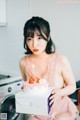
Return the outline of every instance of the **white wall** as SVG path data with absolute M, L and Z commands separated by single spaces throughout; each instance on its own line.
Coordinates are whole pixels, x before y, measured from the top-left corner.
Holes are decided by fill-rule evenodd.
M 51 28 L 51 34 L 52 38 L 56 45 L 57 51 L 59 51 L 68 57 L 69 60 L 71 64 L 76 80 L 79 80 L 80 78 L 80 53 L 79 55 L 80 47 L 80 2 L 76 1 L 76 0 L 73 2 L 70 0 L 71 1 L 63 0 L 39 0 L 41 1 L 37 0 L 29 0 L 31 1 L 30 4 L 30 16 L 41 16 L 48 20 L 50 22 Z
M 7 0 L 6 11 L 7 17 L 6 15 L 7 21 L 7 26 L 3 27 L 0 27 L 0 71 L 15 73 L 16 73 L 16 74 L 20 72 L 19 69 L 19 64 L 18 66 L 20 58 L 24 55 L 23 42 L 23 27 L 26 20 L 28 19 L 29 15 L 29 0 Z

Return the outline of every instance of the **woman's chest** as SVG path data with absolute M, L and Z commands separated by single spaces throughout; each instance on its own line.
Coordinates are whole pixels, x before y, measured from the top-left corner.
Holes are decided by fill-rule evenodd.
M 55 80 L 54 78 L 55 82 L 54 80 L 54 86 L 58 88 L 62 88 L 64 85 L 64 81 L 61 75 L 60 75 L 56 73 L 55 74 Z
M 55 78 L 54 82 L 56 87 L 61 88 L 64 86 L 64 80 L 62 74 L 62 68 L 58 63 L 55 68 Z

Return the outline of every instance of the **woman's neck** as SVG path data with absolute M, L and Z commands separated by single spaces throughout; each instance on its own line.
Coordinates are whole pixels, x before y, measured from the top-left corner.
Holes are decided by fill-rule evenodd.
M 39 55 L 32 54 L 32 57 L 37 59 L 41 59 L 47 57 L 49 55 L 45 52 L 44 52 Z

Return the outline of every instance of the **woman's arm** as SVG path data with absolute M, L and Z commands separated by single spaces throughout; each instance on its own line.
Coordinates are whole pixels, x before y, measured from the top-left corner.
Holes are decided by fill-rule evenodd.
M 65 87 L 63 88 L 61 92 L 62 96 L 67 95 L 69 95 L 76 91 L 76 84 L 75 80 L 71 66 L 68 60 L 65 56 L 62 56 L 62 75 L 65 85 Z
M 22 77 L 24 81 L 27 81 L 25 73 L 25 63 L 23 57 L 19 62 L 20 72 L 21 70 Z
M 74 91 L 75 93 L 76 87 L 75 78 L 74 77 L 71 66 L 68 60 L 65 56 L 60 56 L 59 61 L 60 66 L 58 67 L 61 67 L 61 75 L 65 84 L 65 87 L 60 89 L 61 88 L 53 89 L 52 92 L 52 96 L 50 98 L 51 100 L 50 104 L 54 103 L 56 100 L 63 96 L 69 95 L 73 93 Z

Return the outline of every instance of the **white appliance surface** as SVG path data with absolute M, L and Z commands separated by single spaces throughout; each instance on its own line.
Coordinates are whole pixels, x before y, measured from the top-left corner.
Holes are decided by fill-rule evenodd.
M 23 82 L 22 77 L 19 73 L 19 75 L 15 75 L 10 73 L 5 72 L 7 73 L 3 72 L 0 72 L 0 99 L 7 95 L 13 94 L 19 91 L 21 88 Z
M 15 105 L 14 101 L 15 103 L 14 98 L 15 97 L 15 93 L 16 93 L 21 90 L 22 84 L 23 83 L 22 76 L 19 74 L 15 74 L 17 75 L 10 73 L 0 71 L 0 107 L 0 111 L 5 111 L 5 107 L 7 103 L 8 105 L 6 108 L 7 112 L 8 112 L 10 113 L 6 116 L 9 118 L 11 119 L 9 120 L 14 120 L 17 116 L 17 119 L 15 120 L 22 120 L 22 116 L 24 115 L 20 114 L 19 114 L 15 112 L 15 106 L 13 105 Z M 12 97 L 10 96 L 14 96 L 12 99 L 10 99 L 10 101 L 10 105 L 8 101 L 10 97 L 11 98 Z M 11 108 L 9 112 L 9 109 L 11 105 L 12 106 L 12 110 Z M 2 105 L 4 107 L 1 108 Z

